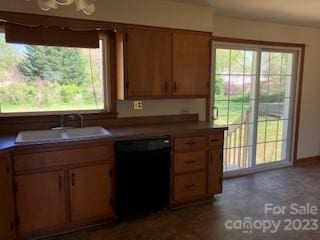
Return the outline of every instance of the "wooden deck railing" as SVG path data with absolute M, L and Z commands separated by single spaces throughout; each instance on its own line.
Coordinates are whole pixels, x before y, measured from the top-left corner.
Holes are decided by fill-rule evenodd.
M 243 168 L 247 167 L 247 156 L 248 152 L 246 148 L 240 147 L 243 145 L 247 145 L 248 137 L 248 126 L 250 110 L 249 108 L 238 120 L 234 122 L 230 125 L 228 127 L 227 135 L 225 139 L 225 159 L 224 163 L 226 167 L 231 168 Z

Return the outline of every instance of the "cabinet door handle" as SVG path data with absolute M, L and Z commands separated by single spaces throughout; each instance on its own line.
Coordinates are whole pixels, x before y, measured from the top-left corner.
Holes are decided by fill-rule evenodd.
M 188 184 L 184 186 L 186 187 L 184 188 L 191 188 L 195 186 L 195 184 Z
M 75 186 L 75 175 L 73 172 L 71 175 L 71 182 L 72 186 Z
M 168 83 L 169 82 L 165 81 L 165 91 L 167 94 L 168 90 Z
M 177 84 L 178 83 L 174 82 L 174 92 L 178 91 L 177 90 Z
M 62 177 L 60 174 L 58 179 L 59 189 L 63 188 L 62 187 Z

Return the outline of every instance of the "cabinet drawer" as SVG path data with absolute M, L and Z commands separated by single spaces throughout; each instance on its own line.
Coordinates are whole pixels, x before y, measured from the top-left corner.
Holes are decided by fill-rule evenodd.
M 174 172 L 177 173 L 188 172 L 197 170 L 201 170 L 205 169 L 207 160 L 207 152 L 205 151 L 200 151 L 200 152 L 180 153 L 176 153 L 174 156 Z
M 207 136 L 194 136 L 196 137 L 191 137 L 175 138 L 174 141 L 174 150 L 177 151 L 191 151 L 203 149 L 207 147 Z
M 200 172 L 198 173 L 188 174 L 176 176 L 174 182 L 174 200 L 176 201 L 191 200 L 201 196 L 205 195 L 206 191 L 206 177 L 205 172 Z
M 212 147 L 222 147 L 223 145 L 223 141 L 224 137 L 223 133 L 219 133 L 221 134 L 217 134 L 211 135 L 209 137 L 209 146 Z
M 57 167 L 74 164 L 98 161 L 112 161 L 113 155 L 113 149 L 112 145 L 108 145 L 104 146 L 101 146 L 77 149 L 71 149 L 55 151 L 47 152 L 41 152 L 37 153 L 16 155 L 14 158 L 15 170 L 18 171 L 32 170 L 42 168 L 53 167 Z

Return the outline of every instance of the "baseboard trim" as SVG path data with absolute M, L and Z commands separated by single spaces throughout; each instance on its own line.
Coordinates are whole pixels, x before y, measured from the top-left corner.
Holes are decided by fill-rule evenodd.
M 302 166 L 312 164 L 320 163 L 320 156 L 314 156 L 310 157 L 298 159 L 295 161 L 294 162 L 294 166 Z

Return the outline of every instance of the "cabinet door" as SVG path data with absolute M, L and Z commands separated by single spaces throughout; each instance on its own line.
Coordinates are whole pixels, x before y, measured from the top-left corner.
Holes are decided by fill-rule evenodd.
M 112 194 L 111 187 L 111 175 L 110 177 L 111 164 L 107 164 L 103 165 L 94 166 L 79 168 L 70 170 L 70 184 L 71 218 L 72 221 L 78 221 L 90 219 L 102 218 L 111 217 L 113 213 L 112 209 L 111 198 Z
M 209 95 L 210 67 L 211 69 L 211 36 L 209 35 L 185 33 L 174 33 L 173 36 L 173 96 L 202 96 L 204 97 Z
M 66 197 L 64 183 L 64 172 L 60 171 L 54 171 L 56 172 L 51 172 L 18 176 L 16 177 L 17 185 L 17 209 L 20 220 L 19 232 L 27 233 L 62 225 L 66 222 Z
M 218 148 L 210 151 L 209 161 L 208 168 L 208 193 L 211 194 L 215 194 L 220 193 L 222 192 L 222 188 L 223 168 L 223 162 L 222 149 Z
M 172 34 L 167 31 L 145 29 L 143 28 L 133 28 L 129 27 L 128 30 L 126 59 L 127 63 L 127 76 L 126 80 L 127 96 L 129 98 L 149 98 L 165 96 L 169 95 L 172 76 Z
M 4 239 L 9 240 L 14 239 L 15 234 L 14 227 L 14 207 L 12 186 L 12 175 L 10 158 L 10 154 L 4 154 L 0 156 L 0 212 L 0 239 Z

